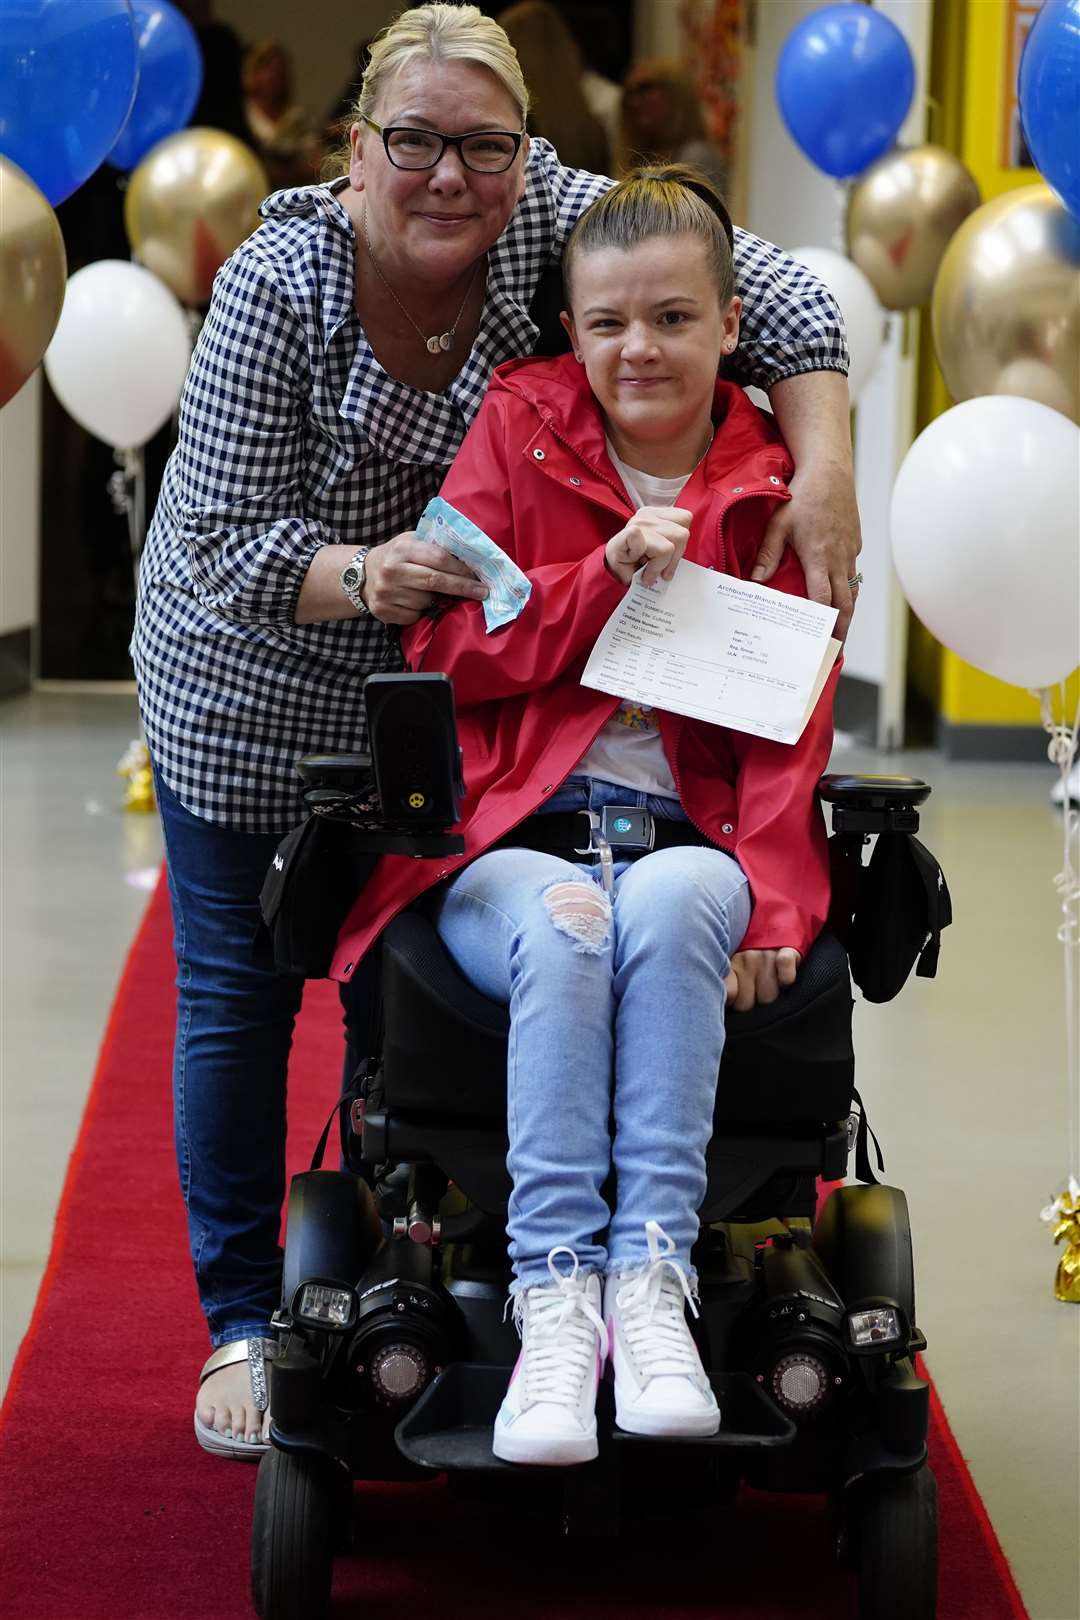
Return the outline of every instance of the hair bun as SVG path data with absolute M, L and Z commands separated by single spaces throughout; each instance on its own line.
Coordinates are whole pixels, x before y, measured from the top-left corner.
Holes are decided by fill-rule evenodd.
M 691 192 L 709 207 L 721 224 L 730 248 L 734 250 L 734 227 L 728 210 L 719 192 L 708 176 L 694 165 L 687 163 L 669 163 L 635 167 L 624 178 L 647 178 L 663 182 L 679 184 Z

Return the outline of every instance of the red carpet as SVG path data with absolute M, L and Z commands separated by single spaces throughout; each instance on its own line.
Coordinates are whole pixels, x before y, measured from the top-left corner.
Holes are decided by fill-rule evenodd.
M 123 976 L 62 1200 L 49 1267 L 0 1420 L 0 1602 L 6 1620 L 247 1620 L 250 1513 L 256 1470 L 203 1456 L 191 1433 L 194 1380 L 208 1349 L 190 1275 L 171 1144 L 169 1089 L 172 974 L 164 887 L 154 897 Z M 506 1510 L 470 1510 L 439 1484 L 357 1488 L 358 1551 L 336 1567 L 333 1615 L 391 1620 L 542 1620 L 836 1620 L 850 1612 L 850 1589 L 831 1559 L 825 1515 L 814 1502 L 742 1493 L 736 1515 L 710 1522 L 687 1549 L 673 1525 L 657 1525 L 647 1541 L 568 1545 L 537 1519 L 516 1526 Z M 941 1411 L 935 1403 L 931 1458 L 940 1485 L 943 1545 L 940 1620 L 1027 1620 L 999 1547 Z M 310 986 L 297 1044 L 290 1109 L 292 1169 L 302 1167 L 334 1097 L 340 1061 L 336 996 L 331 986 Z

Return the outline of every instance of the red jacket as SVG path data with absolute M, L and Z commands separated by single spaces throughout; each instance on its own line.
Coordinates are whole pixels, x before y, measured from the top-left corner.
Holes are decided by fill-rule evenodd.
M 625 525 L 633 509 L 606 452 L 602 420 L 581 366 L 569 355 L 556 360 L 509 362 L 496 370 L 486 398 L 442 488 L 441 495 L 516 560 L 533 584 L 530 599 L 516 621 L 488 635 L 480 602 L 459 602 L 437 619 L 425 619 L 403 632 L 402 645 L 411 668 L 445 672 L 453 679 L 467 793 L 461 814 L 466 853 L 442 860 L 383 857 L 344 923 L 331 971 L 344 980 L 391 918 L 426 889 L 486 849 L 537 808 L 566 779 L 617 706 L 617 699 L 578 684 L 590 650 L 626 588 L 604 568 L 605 542 Z M 834 672 L 799 743 L 792 747 L 662 711 L 653 711 L 683 806 L 699 828 L 738 859 L 752 887 L 753 912 L 743 949 L 793 947 L 804 955 L 825 921 L 830 895 L 825 831 L 814 788 L 831 752 Z M 741 578 L 749 576 L 768 520 L 782 500 L 794 465 L 772 421 L 734 384 L 719 381 L 716 390 L 714 443 L 678 499 L 694 516 L 686 558 Z M 805 597 L 804 571 L 789 549 L 771 585 Z

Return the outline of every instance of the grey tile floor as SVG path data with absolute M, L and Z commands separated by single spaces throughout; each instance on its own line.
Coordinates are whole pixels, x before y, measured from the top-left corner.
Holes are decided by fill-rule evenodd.
M 884 1007 L 856 1006 L 859 1083 L 887 1156 L 888 1178 L 907 1190 L 914 1221 L 920 1321 L 929 1341 L 928 1363 L 1034 1620 L 1080 1620 L 1076 1514 L 1080 1503 L 1080 1309 L 1055 1303 L 1050 1289 L 1056 1256 L 1038 1214 L 1067 1170 L 1062 972 L 1053 877 L 1061 865 L 1061 817 L 1049 807 L 1050 767 L 951 765 L 930 754 L 881 755 L 844 749 L 833 763 L 840 769 L 905 770 L 933 781 L 923 834 L 949 876 L 957 920 L 945 936 L 939 980 L 911 980 L 900 999 Z M 145 878 L 160 858 L 156 820 L 124 814 L 116 764 L 138 725 L 130 695 L 68 697 L 49 693 L 0 705 L 0 1195 L 0 1306 L 3 1379 L 25 1330 L 48 1251 L 56 1205 L 118 974 L 146 902 Z M 177 1368 L 175 1376 L 193 1383 L 196 1368 Z

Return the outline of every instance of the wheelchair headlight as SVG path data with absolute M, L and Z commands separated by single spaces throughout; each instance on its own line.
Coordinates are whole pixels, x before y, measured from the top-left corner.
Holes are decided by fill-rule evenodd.
M 351 1289 L 342 1288 L 339 1284 L 315 1280 L 302 1283 L 297 1290 L 292 1306 L 292 1317 L 304 1326 L 326 1331 L 341 1332 L 348 1331 L 356 1321 L 358 1306 L 355 1294 Z
M 852 1347 L 857 1350 L 869 1350 L 898 1341 L 902 1335 L 899 1313 L 894 1307 L 880 1306 L 850 1313 L 847 1317 L 847 1329 Z

